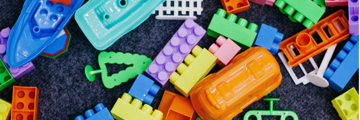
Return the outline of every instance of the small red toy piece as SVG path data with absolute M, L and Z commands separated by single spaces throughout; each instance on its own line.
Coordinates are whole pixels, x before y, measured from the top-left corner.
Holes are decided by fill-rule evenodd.
M 60 3 L 64 5 L 65 6 L 69 6 L 71 4 L 71 0 L 50 0 L 52 3 L 57 4 L 55 3 Z

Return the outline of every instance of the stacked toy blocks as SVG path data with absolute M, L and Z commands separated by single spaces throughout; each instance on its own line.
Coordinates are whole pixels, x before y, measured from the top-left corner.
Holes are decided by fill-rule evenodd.
M 146 104 L 142 105 L 142 102 L 139 100 L 135 98 L 136 99 L 132 100 L 132 96 L 126 93 L 124 93 L 121 98 L 122 99 L 119 98 L 116 102 L 111 111 L 110 111 L 114 118 L 118 120 L 162 120 L 163 116 L 163 114 L 161 111 L 157 110 L 152 111 L 154 110 L 153 109 L 150 105 Z
M 279 32 L 278 32 L 276 28 L 270 26 L 263 23 L 262 24 L 259 30 L 258 34 L 254 43 L 254 45 L 258 46 L 263 47 L 270 51 L 273 55 L 277 53 L 279 49 L 279 44 L 282 40 L 284 36 L 285 35 Z
M 328 80 L 329 82 L 330 87 L 339 92 L 344 88 L 354 74 L 359 68 L 359 36 L 352 36 L 348 42 L 347 40 L 347 42 L 342 49 L 338 54 L 335 59 L 334 59 L 326 70 L 324 74 L 324 78 Z
M 145 102 L 147 104 L 151 104 L 154 98 L 154 97 L 158 92 L 160 88 L 159 86 L 154 83 L 154 81 L 144 75 L 140 73 L 137 77 L 135 81 L 129 91 L 129 94 L 134 97 L 140 100 L 141 101 Z
M 66 52 L 67 52 L 70 42 L 71 38 L 71 35 L 68 29 L 65 27 L 55 39 L 57 39 L 56 40 L 42 51 L 41 56 L 48 57 L 46 58 L 51 58 L 53 59 L 61 55 Z
M 187 19 L 188 18 L 194 20 L 198 18 L 194 15 L 201 15 L 203 9 L 201 4 L 203 0 L 177 0 L 175 3 L 174 0 L 166 0 L 164 3 L 159 5 L 152 14 L 155 14 L 155 11 L 158 11 L 158 16 L 157 14 L 156 19 L 160 19 L 177 20 Z M 188 6 L 187 7 L 187 2 L 190 5 Z M 172 7 L 172 1 L 174 5 Z M 196 12 L 196 14 L 193 13 Z M 196 4 L 196 8 L 195 6 Z M 165 11 L 165 15 L 164 13 Z M 173 15 L 172 13 L 173 11 Z M 180 3 L 182 4 L 179 4 Z
M 163 86 L 167 83 L 170 74 L 174 72 L 178 66 L 190 52 L 192 48 L 196 45 L 205 34 L 206 31 L 200 26 L 190 19 L 187 19 L 181 26 L 179 29 L 161 51 L 150 65 L 146 70 L 147 75 L 148 74 L 156 80 Z
M 177 67 L 177 71 L 171 74 L 170 79 L 170 81 L 180 93 L 187 97 L 189 96 L 190 92 L 190 91 L 193 87 L 197 83 L 209 73 L 211 69 L 215 66 L 217 58 L 206 49 L 205 48 L 203 49 L 197 45 L 196 45 L 192 51 L 192 54 L 190 54 L 185 58 L 184 63 L 182 63 Z
M 273 5 L 276 0 L 249 0 L 252 2 L 259 4 L 263 6 L 266 4 L 270 6 L 274 6 Z
M 242 12 L 248 10 L 248 9 L 250 5 L 248 0 L 221 0 L 222 5 L 224 9 L 225 9 L 227 13 L 231 13 L 234 14 Z
M 14 86 L 13 89 L 12 102 L 11 115 L 11 119 L 14 120 L 24 119 L 31 120 L 36 120 L 37 118 L 38 99 L 39 91 L 37 88 L 38 87 L 30 87 Z
M 164 120 L 195 120 L 197 117 L 197 115 L 194 108 L 193 107 L 191 102 L 190 99 L 186 98 L 182 96 L 167 90 L 166 89 L 161 100 L 161 102 L 158 109 L 164 113 Z
M 356 88 L 351 88 L 351 89 L 341 95 L 337 97 L 331 101 L 334 107 L 337 111 L 339 115 L 342 119 L 343 120 L 358 120 L 359 118 L 359 96 L 355 89 Z
M 230 39 L 228 38 L 227 40 L 225 37 L 221 36 L 219 36 L 216 41 L 216 43 L 214 43 L 209 47 L 209 51 L 217 58 L 217 64 L 221 66 L 222 67 L 226 66 L 232 59 L 241 49 L 239 46 Z
M 215 14 L 214 15 L 209 25 L 207 32 L 207 34 L 213 37 L 217 38 L 221 35 L 231 39 L 236 43 L 244 50 L 252 46 L 254 41 L 257 34 L 258 25 L 254 23 L 250 23 L 248 24 L 248 21 L 242 18 L 239 19 L 237 23 L 235 22 L 237 19 L 236 15 L 232 14 L 228 14 L 228 15 L 225 20 L 226 12 L 226 11 L 222 9 L 218 9 L 217 13 Z M 247 24 L 248 26 L 246 29 Z
M 8 120 L 11 107 L 11 104 L 1 99 L 0 100 L 0 120 Z
M 15 79 L 13 78 L 3 62 L 2 61 L 1 59 L 0 61 L 0 91 L 4 89 L 4 88 L 8 86 L 14 82 L 15 82 Z
M 326 7 L 324 1 L 325 0 L 277 0 L 275 3 L 275 5 L 279 7 L 281 12 L 285 14 L 288 14 L 289 19 L 293 22 L 298 22 L 303 24 L 306 28 L 310 29 L 312 25 L 318 22 L 323 14 L 325 13 L 325 9 Z
M 348 0 L 325 0 L 326 7 L 327 6 L 331 7 L 338 6 L 347 6 L 348 4 Z
M 108 108 L 103 105 L 103 103 L 100 103 L 96 105 L 95 108 L 96 113 L 91 109 L 87 110 L 85 113 L 86 120 L 114 120 L 114 119 L 108 109 Z M 76 117 L 75 120 L 85 120 L 83 116 L 81 115 L 80 115 Z
M 354 36 L 358 36 L 359 34 L 359 0 L 348 0 L 348 6 L 349 22 L 349 32 Z

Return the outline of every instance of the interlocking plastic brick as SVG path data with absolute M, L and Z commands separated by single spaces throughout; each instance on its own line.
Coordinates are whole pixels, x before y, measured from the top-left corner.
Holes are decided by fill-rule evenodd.
M 11 104 L 1 99 L 0 100 L 0 120 L 8 120 L 10 112 L 11 106 Z
M 69 6 L 71 4 L 71 0 L 50 0 L 52 3 L 57 4 L 55 3 L 60 3 L 64 5 L 65 6 Z
M 277 53 L 279 49 L 279 44 L 282 40 L 284 36 L 285 35 L 279 32 L 278 32 L 276 28 L 270 26 L 263 23 L 262 24 L 260 27 L 258 34 L 254 43 L 254 45 L 258 46 L 263 47 L 270 51 L 273 55 Z
M 279 7 L 281 12 L 284 14 L 287 14 L 289 18 L 292 22 L 299 22 L 303 24 L 306 28 L 310 29 L 312 26 L 314 24 L 318 22 L 323 14 L 325 13 L 326 6 L 325 5 L 324 0 L 277 0 L 275 3 L 275 5 Z
M 193 87 L 197 83 L 205 77 L 212 69 L 216 64 L 216 62 L 217 58 L 207 50 L 205 48 L 203 49 L 200 47 L 196 45 L 192 51 L 192 54 L 190 54 L 185 58 L 184 63 L 182 63 L 177 67 L 177 71 L 172 73 L 170 76 L 170 81 L 175 87 L 178 91 L 186 97 L 188 97 L 190 93 L 190 91 Z
M 249 1 L 247 0 L 221 0 L 222 5 L 224 9 L 225 9 L 227 13 L 231 13 L 234 14 L 242 12 L 248 10 L 248 9 L 250 6 Z
M 71 35 L 68 29 L 65 27 L 61 33 L 58 36 L 55 41 L 46 48 L 43 51 L 41 55 L 42 56 L 54 59 L 55 58 L 61 55 L 66 52 L 67 52 L 70 42 L 71 38 Z
M 348 6 L 349 22 L 349 32 L 354 36 L 358 36 L 359 34 L 359 0 L 348 0 Z
M 222 67 L 226 66 L 237 54 L 242 49 L 239 46 L 230 39 L 228 38 L 227 40 L 225 37 L 221 36 L 219 36 L 216 41 L 216 43 L 214 43 L 209 47 L 209 51 L 216 57 L 217 57 L 217 64 L 221 66 Z
M 172 0 L 166 0 L 164 3 L 159 5 L 152 13 L 153 14 L 157 13 L 154 11 L 158 11 L 158 15 L 156 15 L 156 19 L 171 20 L 184 20 L 188 18 L 194 20 L 198 18 L 194 15 L 201 15 L 203 9 L 201 6 L 203 0 L 178 0 L 178 2 L 175 2 Z M 174 5 L 172 7 L 171 3 L 174 2 Z M 196 12 L 196 14 L 193 13 Z M 187 5 L 188 2 L 188 7 Z M 180 3 L 182 4 L 179 4 Z
M 145 103 L 150 105 L 152 102 L 154 98 L 154 97 L 158 92 L 160 88 L 159 86 L 155 84 L 153 80 L 152 80 L 146 76 L 140 73 L 137 77 L 135 81 L 131 87 L 128 93 L 132 96 L 140 100 L 141 101 L 145 102 Z
M 186 98 L 182 96 L 167 90 L 165 90 L 158 109 L 163 112 L 164 116 L 164 120 L 195 120 L 197 117 L 195 110 L 192 105 L 190 99 Z
M 341 95 L 337 97 L 331 101 L 334 107 L 337 111 L 339 115 L 342 119 L 343 120 L 358 120 L 359 118 L 359 96 L 355 89 L 356 88 L 351 88 L 351 89 Z
M 250 23 L 248 24 L 248 21 L 242 18 L 241 17 L 236 24 L 235 21 L 237 20 L 237 16 L 233 14 L 228 14 L 227 18 L 225 19 L 226 14 L 225 10 L 224 10 L 220 8 L 217 12 L 213 17 L 209 25 L 207 32 L 207 34 L 213 37 L 217 38 L 221 35 L 231 39 L 236 43 L 244 50 L 252 46 L 254 41 L 257 34 L 258 25 L 254 23 Z M 247 23 L 248 27 L 246 29 Z
M 96 114 L 93 109 L 90 109 L 85 112 L 85 114 L 86 120 L 114 120 L 114 119 L 108 109 L 108 108 L 103 105 L 103 103 L 100 103 L 96 105 L 95 108 Z M 80 115 L 76 117 L 75 120 L 85 120 L 83 116 L 81 115 Z
M 249 0 L 252 2 L 259 4 L 263 6 L 266 4 L 270 6 L 274 6 L 273 5 L 276 0 Z
M 192 48 L 196 45 L 205 34 L 206 31 L 200 26 L 190 19 L 187 19 L 181 26 L 179 29 L 160 52 L 150 65 L 146 70 L 146 73 L 156 80 L 163 86 L 167 83 L 169 76 L 175 71 L 178 66 L 190 52 Z
M 132 101 L 132 96 L 126 93 L 124 93 L 121 98 L 122 99 L 118 98 L 118 99 L 113 107 L 111 111 L 110 111 L 114 118 L 118 120 L 162 120 L 163 116 L 163 114 L 161 111 L 157 110 L 152 111 L 154 110 L 153 109 L 150 105 L 146 104 L 142 105 L 142 102 L 139 100 L 135 98 Z
M 38 103 L 39 89 L 38 91 L 37 87 L 29 87 L 17 86 L 13 86 L 12 102 L 11 115 L 11 120 L 18 120 L 23 118 L 29 120 L 36 120 L 37 118 L 37 113 Z
M 347 6 L 348 4 L 348 0 L 325 0 L 326 7 L 327 6 L 331 7 L 338 6 Z
M 347 42 L 342 49 L 331 63 L 324 73 L 324 78 L 328 80 L 329 82 L 330 87 L 339 92 L 344 88 L 354 74 L 359 68 L 359 36 L 352 36 L 348 42 L 347 40 Z
M 15 83 L 15 79 L 13 78 L 8 70 L 2 60 L 0 60 L 0 91 L 1 91 L 6 87 L 13 83 L 14 81 Z

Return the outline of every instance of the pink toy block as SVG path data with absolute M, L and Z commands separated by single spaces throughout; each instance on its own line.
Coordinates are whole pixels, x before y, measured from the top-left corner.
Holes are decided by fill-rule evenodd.
M 276 0 L 249 0 L 252 2 L 259 4 L 263 6 L 266 4 L 270 6 L 274 6 L 273 5 L 275 1 Z
M 221 36 L 219 36 L 216 41 L 216 45 L 215 43 L 213 44 L 209 47 L 209 51 L 213 54 L 218 58 L 216 63 L 222 67 L 226 66 L 236 55 L 241 49 L 237 44 L 230 39 L 228 38 L 227 40 L 225 37 Z
M 332 7 L 337 6 L 347 6 L 348 4 L 348 0 L 325 0 L 326 6 Z

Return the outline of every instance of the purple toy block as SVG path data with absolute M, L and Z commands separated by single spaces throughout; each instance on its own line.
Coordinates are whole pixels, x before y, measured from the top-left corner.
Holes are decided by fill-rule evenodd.
M 349 22 L 349 33 L 353 36 L 358 36 L 359 34 L 359 0 L 348 0 Z
M 165 46 L 162 50 L 153 61 L 146 70 L 146 73 L 150 75 L 151 77 L 155 79 L 163 86 L 167 83 L 168 80 L 170 75 L 175 71 L 178 66 L 191 51 L 195 45 L 199 42 L 201 38 L 205 35 L 206 31 L 200 26 L 190 19 L 186 19 L 186 20 Z

